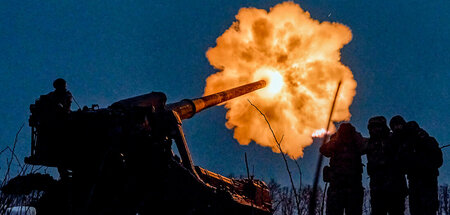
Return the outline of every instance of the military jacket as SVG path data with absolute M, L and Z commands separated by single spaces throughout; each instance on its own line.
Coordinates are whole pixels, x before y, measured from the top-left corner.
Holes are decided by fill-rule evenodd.
M 370 181 L 371 189 L 378 190 L 391 190 L 389 191 L 397 190 L 405 194 L 407 189 L 405 176 L 404 171 L 401 166 L 399 151 L 399 147 L 400 143 L 394 141 L 392 134 L 388 134 L 390 135 L 382 138 L 372 138 L 368 139 L 367 144 L 365 151 L 367 154 L 367 172 L 370 177 Z
M 413 176 L 417 176 L 424 177 L 428 176 L 431 177 L 435 177 L 439 175 L 438 169 L 443 163 L 443 159 L 442 152 L 440 148 L 438 143 L 435 138 L 428 135 L 425 131 L 422 130 L 416 135 L 408 138 L 408 141 L 411 146 L 411 151 L 412 151 L 409 155 L 409 159 L 408 172 L 407 170 L 408 177 Z
M 333 135 L 330 139 L 330 141 L 320 147 L 320 152 L 325 156 L 330 158 L 331 179 L 331 183 L 354 185 L 361 183 L 362 177 L 362 162 L 361 158 L 363 146 L 363 139 L 360 133 L 356 133 L 354 137 L 347 140 L 337 137 L 337 135 Z

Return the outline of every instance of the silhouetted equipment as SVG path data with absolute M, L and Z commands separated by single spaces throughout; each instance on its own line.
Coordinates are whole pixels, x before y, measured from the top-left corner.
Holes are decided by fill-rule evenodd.
M 203 110 L 240 96 L 254 91 L 266 87 L 266 81 L 261 80 L 256 82 L 255 82 L 224 91 L 210 95 L 194 99 L 184 99 L 178 102 L 166 105 L 168 106 L 165 108 L 177 112 L 181 120 L 190 118 L 199 112 Z M 154 106 L 160 99 L 160 95 L 153 93 L 149 93 L 142 95 L 122 100 L 121 100 L 111 105 L 111 107 L 120 107 L 125 108 L 138 107 L 142 107 L 142 108 Z
M 265 80 L 252 83 L 196 99 L 187 99 L 171 104 L 165 105 L 166 97 L 163 93 L 155 92 L 118 101 L 107 108 L 100 108 L 94 105 L 90 108 L 67 113 L 55 113 L 46 109 L 45 95 L 30 106 L 31 114 L 29 122 L 32 129 L 31 156 L 24 160 L 29 164 L 56 167 L 73 171 L 71 178 L 61 178 L 71 184 L 72 190 L 70 214 L 149 214 L 153 210 L 164 208 L 168 214 L 251 214 L 272 214 L 271 201 L 268 189 L 264 182 L 258 180 L 236 179 L 227 178 L 194 165 L 181 126 L 181 120 L 190 118 L 197 113 L 203 110 L 267 86 Z M 181 160 L 171 151 L 172 139 L 176 144 Z M 255 189 L 246 189 L 250 183 Z M 65 214 L 60 211 L 55 214 Z

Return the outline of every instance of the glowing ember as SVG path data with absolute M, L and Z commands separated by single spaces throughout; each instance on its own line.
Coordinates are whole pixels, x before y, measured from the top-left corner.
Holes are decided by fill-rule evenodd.
M 212 66 L 221 71 L 207 78 L 207 83 L 204 94 L 209 94 L 263 79 L 267 81 L 267 87 L 254 93 L 226 102 L 225 106 L 228 110 L 226 127 L 234 130 L 234 137 L 241 144 L 249 144 L 251 140 L 261 145 L 272 147 L 273 151 L 278 151 L 268 126 L 260 114 L 248 103 L 247 98 L 265 113 L 278 137 L 285 136 L 281 145 L 284 152 L 295 158 L 303 155 L 303 148 L 311 144 L 312 140 L 311 134 L 315 131 L 326 126 L 327 119 L 339 79 L 343 81 L 339 95 L 337 99 L 332 121 L 348 120 L 350 116 L 349 107 L 355 94 L 356 83 L 350 70 L 340 62 L 340 49 L 351 40 L 352 36 L 350 29 L 340 23 L 320 22 L 311 18 L 309 13 L 302 10 L 299 5 L 292 2 L 286 2 L 272 7 L 269 13 L 265 10 L 253 8 L 242 8 L 236 16 L 237 21 L 217 39 L 217 45 L 207 51 L 206 55 Z M 335 129 L 331 124 L 331 132 Z
M 311 136 L 314 138 L 321 138 L 325 136 L 325 134 L 330 134 L 330 132 L 327 132 L 326 129 L 322 128 L 323 129 L 319 129 L 313 132 Z

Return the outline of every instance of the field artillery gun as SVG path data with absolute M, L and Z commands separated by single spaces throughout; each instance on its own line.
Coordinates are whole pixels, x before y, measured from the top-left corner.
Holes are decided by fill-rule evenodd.
M 200 111 L 267 86 L 266 81 L 259 81 L 196 99 L 188 99 L 166 105 L 166 97 L 163 93 L 155 92 L 119 101 L 106 108 L 93 107 L 71 112 L 48 111 L 45 96 L 41 96 L 30 108 L 32 114 L 29 121 L 32 128 L 31 156 L 26 158 L 25 162 L 32 165 L 40 165 L 58 168 L 61 178 L 58 185 L 60 189 L 44 194 L 46 201 L 36 207 L 44 214 L 148 214 L 161 210 L 166 214 L 272 214 L 271 201 L 268 189 L 264 182 L 253 179 L 231 179 L 209 171 L 193 164 L 187 143 L 181 125 L 181 121 L 190 118 Z M 60 210 L 56 212 L 54 207 L 48 199 L 57 199 L 62 202 Z M 180 156 L 175 155 L 172 150 L 172 140 L 175 142 Z

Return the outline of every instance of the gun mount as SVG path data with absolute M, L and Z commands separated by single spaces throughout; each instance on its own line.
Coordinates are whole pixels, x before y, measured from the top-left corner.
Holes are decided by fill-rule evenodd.
M 262 80 L 196 99 L 186 99 L 165 106 L 166 97 L 163 93 L 155 92 L 118 101 L 107 108 L 94 107 L 67 113 L 48 111 L 45 96 L 41 96 L 30 108 L 32 114 L 29 121 L 32 131 L 31 156 L 25 159 L 27 164 L 57 167 L 63 181 L 69 182 L 72 188 L 71 205 L 72 210 L 67 214 L 148 214 L 159 208 L 171 209 L 167 213 L 187 214 L 271 214 L 271 201 L 267 186 L 262 181 L 250 179 L 230 179 L 194 165 L 181 126 L 181 120 L 190 118 L 201 111 L 266 86 L 266 82 Z M 171 151 L 172 139 L 176 143 L 181 159 Z M 66 171 L 70 176 L 64 176 Z M 56 214 L 65 214 L 60 211 Z

